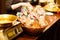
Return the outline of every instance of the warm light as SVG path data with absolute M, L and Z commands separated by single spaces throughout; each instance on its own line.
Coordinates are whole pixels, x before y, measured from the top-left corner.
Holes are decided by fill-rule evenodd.
M 3 14 L 4 18 L 8 18 L 8 15 L 6 13 L 4 16 Z

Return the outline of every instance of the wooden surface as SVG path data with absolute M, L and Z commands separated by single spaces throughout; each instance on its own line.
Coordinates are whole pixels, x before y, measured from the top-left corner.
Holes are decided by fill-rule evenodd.
M 44 32 L 50 28 L 56 21 L 60 19 L 59 13 L 52 16 L 46 16 L 46 20 L 47 20 L 49 24 L 45 29 L 43 32 Z M 16 40 L 35 40 L 39 37 L 38 36 L 34 37 L 36 36 L 32 36 L 25 34 L 23 34 L 23 35 L 16 38 Z

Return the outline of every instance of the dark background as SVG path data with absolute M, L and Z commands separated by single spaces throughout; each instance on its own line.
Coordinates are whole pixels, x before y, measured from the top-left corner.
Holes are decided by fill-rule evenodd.
M 0 14 L 5 13 L 6 13 L 5 6 L 5 1 L 7 0 L 0 0 Z

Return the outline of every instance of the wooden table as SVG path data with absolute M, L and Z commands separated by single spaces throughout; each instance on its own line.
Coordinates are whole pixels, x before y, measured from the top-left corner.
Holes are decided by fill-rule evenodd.
M 46 19 L 48 21 L 49 25 L 45 28 L 43 32 L 44 32 L 50 28 L 56 21 L 60 19 L 60 16 L 57 14 L 56 14 L 52 16 L 48 16 L 47 14 Z M 39 37 L 37 36 L 31 36 L 24 33 L 22 33 L 21 37 L 20 35 L 15 39 L 18 40 L 35 40 Z

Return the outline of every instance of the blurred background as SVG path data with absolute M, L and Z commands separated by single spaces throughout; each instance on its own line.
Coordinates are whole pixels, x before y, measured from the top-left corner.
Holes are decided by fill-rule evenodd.
M 58 5 L 60 6 L 60 0 L 21 0 L 21 2 L 29 2 L 33 5 L 39 4 L 43 2 L 54 2 Z M 5 1 L 7 0 L 1 0 L 0 3 L 0 13 L 6 13 L 5 5 Z

